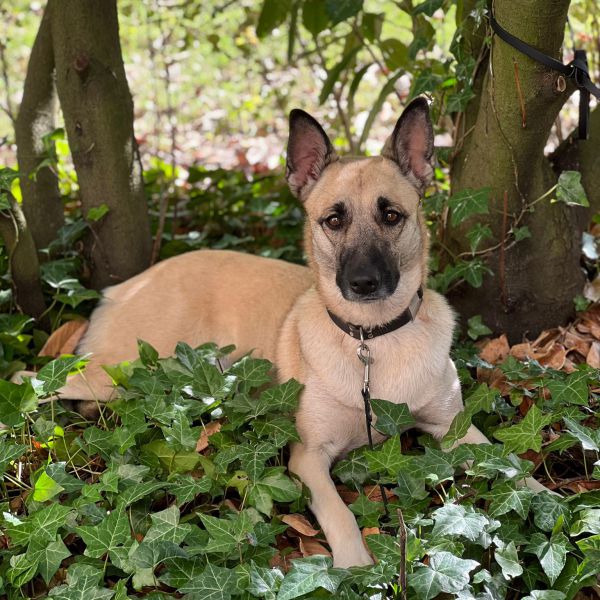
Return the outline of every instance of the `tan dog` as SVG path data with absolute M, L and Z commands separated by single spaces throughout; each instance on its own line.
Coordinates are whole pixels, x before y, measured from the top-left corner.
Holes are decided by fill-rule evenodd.
M 211 340 L 223 345 L 235 343 L 237 357 L 251 350 L 276 362 L 279 380 L 294 377 L 305 385 L 297 415 L 297 427 L 303 442 L 292 446 L 289 468 L 311 489 L 311 508 L 322 527 L 332 550 L 336 567 L 371 564 L 354 517 L 339 496 L 329 473 L 333 461 L 367 442 L 362 395 L 363 365 L 357 356 L 361 326 L 373 359 L 370 372 L 372 396 L 408 405 L 420 428 L 440 439 L 462 407 L 461 392 L 456 370 L 449 357 L 454 317 L 444 298 L 427 289 L 420 301 L 419 290 L 426 285 L 428 252 L 427 232 L 419 206 L 420 196 L 432 174 L 433 134 L 426 101 L 418 98 L 405 109 L 380 157 L 361 159 L 338 159 L 326 134 L 314 119 L 300 110 L 291 112 L 287 170 L 288 183 L 307 209 L 305 240 L 310 269 L 268 259 L 224 251 L 197 251 L 163 262 L 123 284 L 107 289 L 102 304 L 92 315 L 90 327 L 80 345 L 79 353 L 92 353 L 92 360 L 84 375 L 72 378 L 60 395 L 66 398 L 109 400 L 113 390 L 100 365 L 137 357 L 136 338 L 147 340 L 163 355 L 169 355 L 181 339 L 193 346 Z M 485 443 L 487 439 L 473 426 L 462 442 Z M 395 328 L 401 315 L 406 323 Z M 384 437 L 374 432 L 376 442 Z M 541 488 L 532 479 L 530 487 Z

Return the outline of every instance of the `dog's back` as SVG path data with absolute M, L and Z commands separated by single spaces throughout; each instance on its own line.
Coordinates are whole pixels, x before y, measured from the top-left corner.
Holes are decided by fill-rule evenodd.
M 142 339 L 156 348 L 160 356 L 170 356 L 178 341 L 184 341 L 193 347 L 212 340 L 222 346 L 235 344 L 234 359 L 252 350 L 254 355 L 274 360 L 279 330 L 296 299 L 312 285 L 312 276 L 308 268 L 276 260 L 229 251 L 203 250 L 184 254 L 160 263 L 124 283 L 106 289 L 101 305 L 93 312 L 89 328 L 78 347 L 78 354 L 92 353 L 92 357 L 83 377 L 73 377 L 61 392 L 61 397 L 85 400 L 107 400 L 111 392 L 110 380 L 100 366 L 137 358 L 137 339 Z

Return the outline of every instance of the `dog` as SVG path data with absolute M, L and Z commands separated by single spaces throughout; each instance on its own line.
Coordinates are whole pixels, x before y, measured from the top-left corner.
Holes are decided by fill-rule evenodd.
M 100 365 L 136 358 L 138 337 L 152 344 L 162 356 L 169 355 L 179 340 L 194 346 L 209 340 L 237 346 L 232 360 L 251 351 L 274 362 L 281 382 L 293 377 L 304 384 L 295 421 L 302 441 L 291 446 L 289 469 L 311 490 L 311 508 L 326 535 L 337 568 L 372 564 L 354 517 L 341 499 L 329 474 L 332 463 L 354 448 L 367 444 L 362 388 L 365 363 L 357 356 L 357 347 L 367 343 L 370 354 L 370 390 L 374 397 L 408 405 L 418 428 L 440 440 L 463 405 L 457 372 L 449 354 L 454 326 L 454 314 L 443 297 L 427 288 L 428 235 L 419 200 L 432 177 L 433 133 L 427 101 L 418 97 L 403 111 L 380 156 L 365 158 L 339 158 L 323 128 L 310 115 L 298 109 L 291 111 L 286 172 L 287 184 L 306 209 L 305 246 L 309 268 L 229 251 L 200 250 L 166 260 L 123 283 L 107 289 L 77 350 L 82 354 L 91 353 L 91 361 L 83 374 L 72 377 L 58 395 L 63 398 L 107 401 L 114 389 Z M 488 443 L 487 438 L 473 425 L 460 443 Z M 536 490 L 545 489 L 531 478 L 527 484 Z M 385 438 L 373 431 L 375 443 Z

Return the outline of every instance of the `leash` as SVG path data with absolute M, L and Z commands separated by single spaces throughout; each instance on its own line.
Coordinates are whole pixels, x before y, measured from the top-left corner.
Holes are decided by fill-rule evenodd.
M 562 73 L 566 78 L 573 79 L 580 93 L 578 137 L 581 140 L 587 140 L 589 136 L 590 95 L 593 95 L 600 100 L 600 88 L 593 84 L 590 77 L 588 64 L 585 50 L 574 50 L 574 58 L 570 63 L 566 64 L 545 54 L 539 50 L 513 35 L 501 26 L 495 18 L 493 10 L 493 0 L 488 0 L 488 18 L 492 29 L 497 36 L 523 54 L 544 65 L 549 68 Z

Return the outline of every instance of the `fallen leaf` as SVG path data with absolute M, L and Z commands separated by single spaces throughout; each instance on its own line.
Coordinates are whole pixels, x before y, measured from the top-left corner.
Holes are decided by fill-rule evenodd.
M 74 354 L 77 346 L 79 342 L 87 330 L 89 325 L 88 320 L 74 320 L 66 322 L 53 332 L 41 349 L 39 353 L 40 356 L 49 356 L 56 358 L 64 354 Z
M 366 527 L 362 529 L 361 533 L 363 540 L 368 536 L 371 535 L 375 535 L 380 534 L 380 529 L 377 527 Z
M 213 421 L 204 426 L 197 443 L 196 451 L 201 452 L 207 448 L 209 441 L 209 437 L 221 430 L 221 423 L 218 421 Z
M 506 336 L 504 333 L 502 336 L 490 340 L 485 344 L 480 353 L 480 357 L 487 362 L 494 365 L 503 362 L 510 352 L 510 347 Z
M 343 501 L 347 504 L 351 504 L 356 501 L 360 494 L 356 491 L 350 489 L 343 485 L 337 485 L 336 488 L 339 494 Z
M 293 529 L 302 535 L 311 537 L 316 535 L 319 533 L 319 529 L 314 529 L 306 517 L 300 514 L 289 514 L 281 517 L 282 522 L 286 523 L 288 525 Z
M 594 341 L 591 345 L 588 353 L 586 359 L 588 365 L 594 368 L 600 368 L 600 342 Z
M 367 497 L 371 500 L 377 502 L 382 502 L 383 498 L 380 486 L 378 485 L 370 485 L 364 487 L 364 492 Z M 395 498 L 395 494 L 390 490 L 385 488 L 386 498 L 389 500 Z
M 314 555 L 322 555 L 331 556 L 331 552 L 317 540 L 311 537 L 308 537 L 301 534 L 299 537 L 299 547 L 303 557 L 306 557 Z

